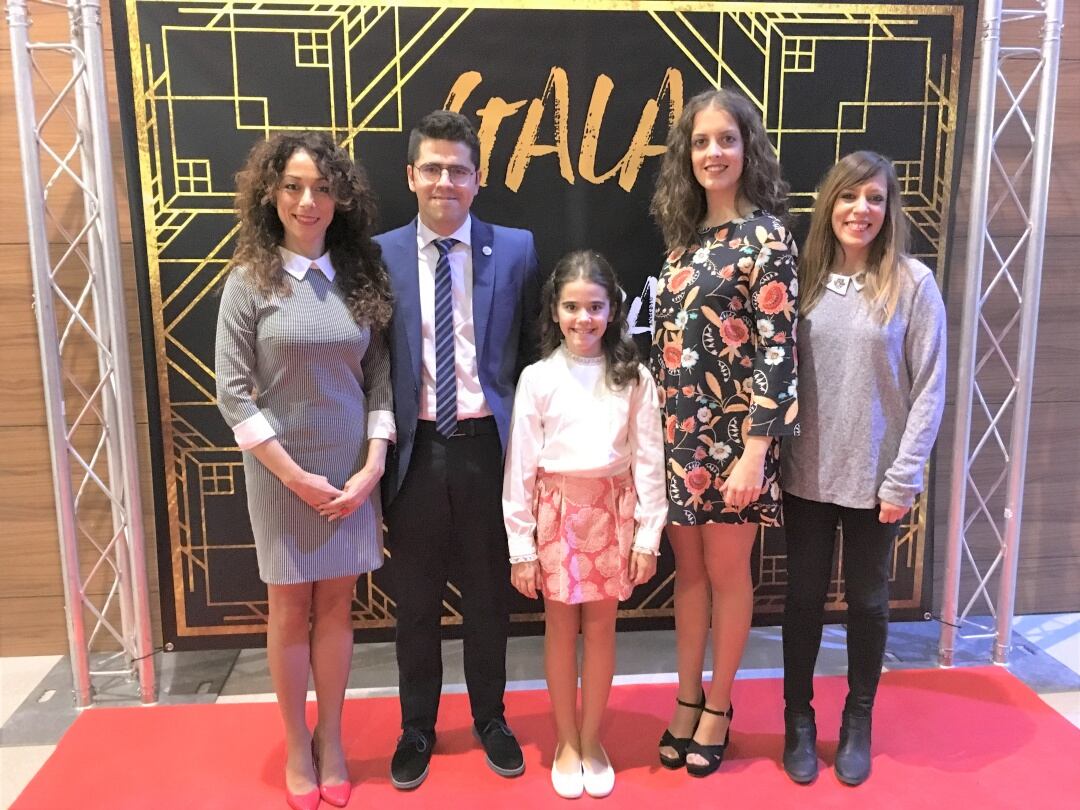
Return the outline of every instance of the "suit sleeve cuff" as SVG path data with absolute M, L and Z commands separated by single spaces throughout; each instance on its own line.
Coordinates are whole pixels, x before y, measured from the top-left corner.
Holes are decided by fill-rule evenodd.
M 262 413 L 258 412 L 239 423 L 233 429 L 234 437 L 238 447 L 242 450 L 247 450 L 260 444 L 267 440 L 276 436 L 276 432 Z
M 396 443 L 396 425 L 393 411 L 387 410 L 374 410 L 368 413 L 367 426 L 367 439 L 386 439 L 392 443 Z

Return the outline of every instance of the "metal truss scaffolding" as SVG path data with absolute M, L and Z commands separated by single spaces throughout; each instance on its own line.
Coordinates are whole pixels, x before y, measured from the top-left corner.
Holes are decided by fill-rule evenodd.
M 952 666 L 958 633 L 967 638 L 994 638 L 992 661 L 1003 664 L 1008 662 L 1016 590 L 1026 458 L 1048 196 L 1063 0 L 1004 4 L 999 0 L 985 0 L 982 8 L 979 94 L 959 359 L 948 534 L 939 655 L 941 665 Z M 994 554 L 987 561 L 981 551 L 987 543 Z M 1004 375 L 1010 383 L 1003 391 L 997 385 Z M 989 622 L 973 618 L 990 614 Z
M 99 679 L 136 678 L 143 703 L 156 700 L 141 507 L 113 170 L 109 139 L 100 0 L 34 3 L 35 11 L 67 10 L 69 41 L 53 43 L 33 42 L 27 0 L 9 0 L 7 7 L 35 301 L 62 563 L 70 655 L 77 707 L 91 706 Z M 35 103 L 47 98 L 40 112 Z

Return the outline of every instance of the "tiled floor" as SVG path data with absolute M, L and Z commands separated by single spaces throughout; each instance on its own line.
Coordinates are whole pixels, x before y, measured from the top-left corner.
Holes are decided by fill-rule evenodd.
M 52 752 L 56 743 L 77 716 L 72 706 L 70 669 L 66 660 L 58 656 L 0 659 L 0 808 L 7 808 Z M 1018 617 L 1014 625 L 1016 634 L 1010 669 L 1037 692 L 1047 703 L 1080 728 L 1080 613 Z M 158 685 L 161 702 L 240 702 L 273 699 L 264 651 L 258 650 L 168 654 L 158 660 Z M 670 630 L 619 634 L 617 682 L 674 681 L 675 659 L 674 638 Z M 935 666 L 939 626 L 932 622 L 893 623 L 886 655 L 886 669 Z M 349 687 L 351 695 L 393 694 L 397 688 L 393 645 L 386 643 L 357 646 Z M 510 639 L 508 655 L 508 689 L 543 688 L 542 639 L 531 637 Z M 781 673 L 780 628 L 754 628 L 743 659 L 740 677 L 778 677 Z M 827 626 L 817 670 L 819 674 L 840 674 L 846 670 L 843 627 Z M 444 643 L 446 691 L 464 690 L 460 640 Z M 989 640 L 960 640 L 955 657 L 957 665 L 989 662 Z M 116 684 L 115 702 L 125 702 L 132 691 L 129 684 Z
M 5 731 L 13 714 L 34 694 L 40 692 L 37 687 L 60 660 L 60 656 L 0 658 L 0 807 L 7 808 L 52 752 L 56 741 L 43 745 L 13 745 L 8 743 Z

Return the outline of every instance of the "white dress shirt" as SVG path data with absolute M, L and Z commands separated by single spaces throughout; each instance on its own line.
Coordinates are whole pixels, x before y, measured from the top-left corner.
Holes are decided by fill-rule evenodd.
M 234 437 L 239 448 L 245 450 L 252 448 L 271 438 L 276 436 L 274 429 L 262 412 L 255 414 L 234 426 Z M 333 282 L 336 276 L 328 252 L 313 260 L 292 252 L 283 247 L 279 246 L 285 272 L 297 280 L 303 280 L 313 264 L 319 269 L 328 281 Z M 368 439 L 383 438 L 392 442 L 396 441 L 396 427 L 393 411 L 385 411 L 375 410 L 368 413 L 367 421 Z
M 609 477 L 631 470 L 636 492 L 634 550 L 657 554 L 667 511 L 662 422 L 656 385 L 648 371 L 639 364 L 639 381 L 617 392 L 608 387 L 604 358 L 576 358 L 562 346 L 546 358 L 524 369 L 516 390 L 503 490 L 503 511 L 511 559 L 530 558 L 536 553 L 534 495 L 538 470 L 582 477 Z
M 418 219 L 417 224 L 417 241 L 422 337 L 421 387 L 419 407 L 419 419 L 435 421 L 436 401 L 435 377 L 436 365 L 434 313 L 435 309 L 435 273 L 439 255 L 433 241 L 444 238 L 458 239 L 448 255 L 451 275 L 454 336 L 455 370 L 457 382 L 457 420 L 488 416 L 492 413 L 486 402 L 479 380 L 473 311 L 473 268 L 471 242 L 471 215 L 458 230 L 446 237 L 437 234 Z

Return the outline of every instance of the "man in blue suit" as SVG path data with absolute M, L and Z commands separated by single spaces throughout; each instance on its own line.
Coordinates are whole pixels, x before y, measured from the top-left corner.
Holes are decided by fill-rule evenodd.
M 484 223 L 469 213 L 479 186 L 480 145 L 470 121 L 458 113 L 438 110 L 426 116 L 409 135 L 407 179 L 418 201 L 418 217 L 407 225 L 376 237 L 390 274 L 394 296 L 394 313 L 389 332 L 397 439 L 382 480 L 388 546 L 397 612 L 396 645 L 403 730 L 391 763 L 391 781 L 397 789 L 414 789 L 426 778 L 435 741 L 435 726 L 442 684 L 441 625 L 443 591 L 449 578 L 460 586 L 463 623 L 464 667 L 476 735 L 484 748 L 489 767 L 507 778 L 524 772 L 521 749 L 504 719 L 505 658 L 509 619 L 509 560 L 501 509 L 503 463 L 518 373 L 535 350 L 534 328 L 539 298 L 538 262 L 531 232 Z

